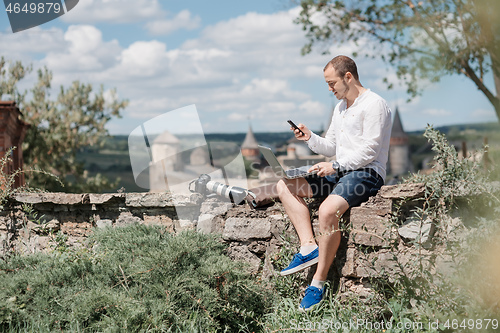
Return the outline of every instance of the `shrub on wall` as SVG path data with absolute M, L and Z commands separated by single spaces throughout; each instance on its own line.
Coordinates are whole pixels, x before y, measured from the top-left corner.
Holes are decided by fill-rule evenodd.
M 201 332 L 214 331 L 249 331 L 257 329 L 258 320 L 269 305 L 270 299 L 268 289 L 250 276 L 241 264 L 230 260 L 225 254 L 225 246 L 214 237 L 191 232 L 184 232 L 175 236 L 157 227 L 135 225 L 127 227 L 97 231 L 90 239 L 89 244 L 81 249 L 57 248 L 50 254 L 39 254 L 27 256 L 13 256 L 0 264 L 0 331 L 32 330 L 39 331 L 65 330 L 78 331 L 197 331 Z

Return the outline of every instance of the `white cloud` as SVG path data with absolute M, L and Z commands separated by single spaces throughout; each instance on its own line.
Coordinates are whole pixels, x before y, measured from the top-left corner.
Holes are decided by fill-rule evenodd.
M 486 109 L 477 109 L 471 112 L 471 118 L 474 119 L 474 122 L 483 122 L 498 121 L 498 119 L 493 108 L 492 108 L 488 110 Z
M 40 54 L 44 54 L 50 52 L 62 52 L 68 47 L 67 43 L 64 39 L 64 32 L 60 29 L 54 28 L 43 30 L 39 26 L 13 34 L 12 32 L 0 33 L 0 54 L 11 60 L 19 60 L 25 62 L 30 62 L 33 58 Z
M 88 24 L 100 22 L 105 23 L 127 23 L 140 22 L 149 19 L 162 17 L 165 13 L 162 9 L 158 0 L 85 0 L 79 2 L 76 7 L 61 17 L 61 20 L 70 23 L 81 23 Z
M 46 56 L 41 62 L 57 74 L 63 74 L 74 75 L 74 73 L 83 72 L 90 76 L 94 72 L 99 71 L 114 65 L 117 60 L 117 56 L 121 53 L 121 48 L 117 40 L 113 40 L 108 42 L 103 41 L 102 34 L 100 30 L 93 26 L 89 25 L 80 25 L 76 26 L 72 25 L 68 29 L 64 35 L 62 43 L 67 47 L 64 50 L 56 49 L 48 51 Z
M 327 106 L 322 103 L 317 101 L 308 100 L 299 105 L 299 110 L 303 111 L 304 112 L 308 115 L 314 115 L 323 116 L 329 112 Z
M 123 51 L 121 55 L 121 61 L 120 66 L 127 70 L 127 75 L 134 76 L 136 75 L 141 76 L 154 76 L 158 67 L 163 67 L 160 65 L 166 61 L 166 44 L 155 40 L 149 42 L 139 41 L 134 43 L 128 48 Z
M 170 19 L 160 19 L 147 23 L 145 27 L 151 33 L 155 35 L 168 35 L 172 33 L 177 30 L 183 29 L 188 30 L 193 30 L 199 28 L 201 24 L 201 18 L 198 16 L 192 16 L 190 10 L 183 10 L 177 14 L 174 18 Z
M 250 116 L 261 124 L 260 130 L 287 130 L 286 118 L 305 119 L 313 116 L 317 126 L 328 118 L 328 107 L 317 101 L 308 93 L 290 86 L 295 79 L 305 82 L 312 79 L 323 83 L 322 68 L 331 57 L 327 55 L 312 54 L 305 57 L 300 55 L 300 48 L 305 42 L 302 30 L 292 22 L 299 9 L 271 14 L 249 13 L 226 21 L 222 21 L 204 29 L 198 38 L 187 41 L 176 49 L 169 49 L 159 42 L 136 42 L 122 52 L 119 65 L 101 74 L 112 77 L 123 86 L 120 90 L 140 97 L 140 102 L 132 101 L 127 112 L 132 117 L 144 117 L 156 112 L 160 113 L 196 102 L 199 111 L 211 115 L 203 119 L 206 129 L 217 131 L 236 131 L 246 127 L 246 119 Z M 220 124 L 235 124 L 222 128 Z M 351 46 L 346 45 L 342 48 L 346 50 Z
M 303 31 L 293 21 L 299 9 L 268 14 L 249 13 L 206 27 L 198 37 L 187 41 L 178 47 L 169 49 L 163 40 L 137 40 L 129 45 L 122 45 L 116 40 L 108 40 L 97 27 L 90 25 L 72 25 L 64 32 L 60 31 L 53 44 L 58 47 L 46 49 L 46 55 L 40 62 L 47 65 L 54 73 L 54 88 L 61 84 L 68 85 L 75 80 L 104 85 L 106 89 L 115 87 L 122 98 L 130 99 L 130 103 L 123 115 L 131 125 L 111 128 L 118 128 L 119 133 L 126 133 L 143 121 L 165 112 L 194 103 L 203 115 L 202 120 L 208 131 L 237 131 L 246 130 L 248 116 L 258 121 L 259 130 L 288 130 L 286 119 L 296 119 L 314 128 L 328 119 L 329 111 L 324 104 L 314 99 L 311 86 L 319 83 L 326 95 L 328 91 L 322 75 L 322 69 L 331 56 L 314 53 L 304 57 L 300 55 L 300 48 L 305 42 Z M 102 21 L 95 9 L 82 2 L 77 7 L 81 12 L 79 19 L 83 21 L 86 15 L 97 14 L 93 21 Z M 186 29 L 198 24 L 188 11 L 176 16 Z M 120 8 L 108 22 L 126 21 L 129 9 Z M 116 0 L 88 0 L 92 6 L 117 6 Z M 136 3 L 147 3 L 154 7 L 158 2 L 142 0 Z M 347 52 L 352 46 L 346 43 L 341 49 Z M 153 14 L 137 13 L 139 18 Z M 121 7 L 126 7 L 129 2 L 124 0 Z M 164 12 L 157 17 L 166 17 Z
M 453 113 L 451 111 L 443 109 L 435 109 L 429 108 L 431 109 L 426 109 L 422 112 L 427 115 L 440 117 L 451 116 Z
M 241 90 L 241 98 L 253 98 L 261 100 L 271 100 L 278 97 L 290 100 L 300 100 L 307 97 L 308 95 L 304 93 L 297 91 L 292 91 L 289 86 L 288 82 L 286 80 L 268 79 L 261 79 L 255 78 L 247 85 Z

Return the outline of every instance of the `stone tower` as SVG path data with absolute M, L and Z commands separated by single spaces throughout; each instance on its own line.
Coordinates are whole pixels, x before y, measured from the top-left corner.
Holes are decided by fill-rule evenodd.
M 260 152 L 258 146 L 257 140 L 256 140 L 253 132 L 251 126 L 249 126 L 249 128 L 245 138 L 241 147 L 241 150 L 242 156 L 251 161 L 258 161 L 260 156 Z
M 150 191 L 153 192 L 169 190 L 168 179 L 173 180 L 175 177 L 175 172 L 183 171 L 183 165 L 181 157 L 180 142 L 177 137 L 167 131 L 165 131 L 156 137 L 154 140 L 151 148 L 152 152 L 152 161 L 149 168 L 150 187 Z
M 396 107 L 395 115 L 393 123 L 390 141 L 389 160 L 389 173 L 393 176 L 399 176 L 407 174 L 412 169 L 410 160 L 409 151 L 408 135 L 405 132 L 403 128 L 398 108 Z

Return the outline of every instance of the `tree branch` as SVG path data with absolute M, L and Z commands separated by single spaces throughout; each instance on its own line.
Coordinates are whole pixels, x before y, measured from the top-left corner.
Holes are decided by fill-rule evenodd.
M 495 96 L 493 94 L 484 84 L 482 80 L 478 77 L 474 71 L 470 66 L 466 60 L 462 60 L 461 62 L 462 68 L 463 68 L 465 72 L 464 74 L 468 77 L 475 83 L 479 90 L 481 90 L 496 109 L 500 108 L 500 103 L 499 99 Z
M 374 21 L 366 19 L 359 15 L 353 13 L 349 13 L 354 17 L 360 22 L 368 24 L 369 25 L 374 23 L 375 27 L 371 27 L 368 29 L 362 25 L 360 26 L 360 30 L 371 35 L 377 39 L 381 42 L 386 42 L 396 46 L 407 51 L 411 53 L 417 53 L 431 56 L 435 56 L 435 54 L 420 49 L 412 48 L 410 46 L 402 44 L 396 40 L 385 37 L 377 33 L 377 29 L 376 25 L 383 25 L 391 23 L 389 22 L 384 22 L 378 23 Z

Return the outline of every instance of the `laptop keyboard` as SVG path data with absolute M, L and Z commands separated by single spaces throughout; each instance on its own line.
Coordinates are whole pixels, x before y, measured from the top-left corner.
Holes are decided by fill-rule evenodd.
M 310 174 L 306 170 L 298 168 L 294 168 L 296 169 L 291 169 L 286 171 L 287 176 L 290 178 L 300 177 L 305 175 Z

